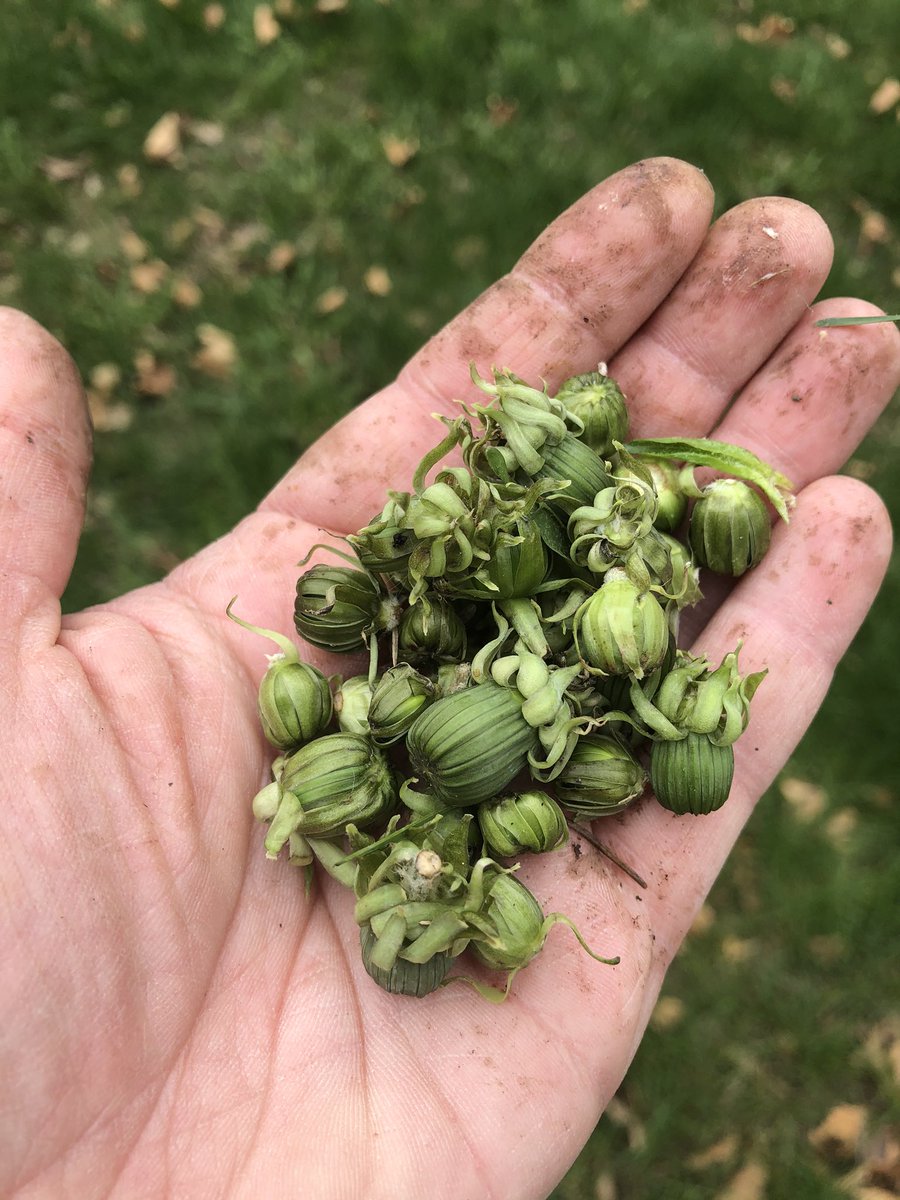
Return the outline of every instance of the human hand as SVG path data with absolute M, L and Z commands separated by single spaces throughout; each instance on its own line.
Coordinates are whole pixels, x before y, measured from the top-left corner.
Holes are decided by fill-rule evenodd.
M 0 1193 L 15 1196 L 379 1198 L 425 1194 L 432 1198 L 544 1197 L 574 1158 L 627 1069 L 654 1004 L 665 970 L 753 806 L 805 730 L 877 589 L 889 554 L 890 530 L 881 502 L 864 484 L 834 476 L 900 382 L 900 335 L 890 324 L 819 331 L 815 317 L 876 311 L 858 301 L 810 305 L 829 271 L 831 239 L 817 214 L 791 199 L 759 199 L 739 206 L 708 228 L 713 194 L 701 172 L 664 158 L 634 165 L 602 183 L 553 223 L 512 271 L 429 343 L 395 381 L 325 435 L 243 523 L 157 584 L 61 620 L 59 602 L 76 549 L 91 451 L 77 376 L 60 345 L 21 314 L 0 311 L 0 447 L 6 516 L 0 536 L 0 662 L 6 757 L 1 905 L 0 1071 L 4 1080 Z M 706 604 L 695 645 L 714 660 L 743 638 L 742 668 L 770 667 L 736 754 L 735 784 L 725 808 L 706 818 L 673 817 L 650 800 L 603 824 L 603 838 L 650 883 L 644 893 L 597 855 L 564 851 L 527 861 L 521 873 L 546 909 L 567 912 L 599 953 L 622 956 L 616 968 L 594 964 L 565 932 L 556 930 L 505 1006 L 492 1007 L 462 985 L 416 1000 L 384 994 L 363 972 L 349 893 L 322 877 L 307 898 L 297 868 L 265 860 L 248 801 L 266 779 L 271 751 L 258 732 L 254 700 L 267 646 L 225 619 L 225 603 L 237 592 L 244 617 L 288 633 L 297 563 L 325 528 L 350 532 L 365 523 L 441 434 L 430 413 L 470 394 L 469 360 L 555 383 L 606 360 L 628 396 L 634 435 L 713 435 L 752 448 L 794 480 L 800 495 L 789 526 L 778 525 L 763 565 Z

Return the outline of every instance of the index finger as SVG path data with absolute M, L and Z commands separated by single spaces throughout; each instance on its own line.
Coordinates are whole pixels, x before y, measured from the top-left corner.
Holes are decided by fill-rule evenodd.
M 392 383 L 349 414 L 314 444 L 260 506 L 339 531 L 350 531 L 366 523 L 383 506 L 386 489 L 406 489 L 419 460 L 444 434 L 431 412 L 452 413 L 454 400 L 472 395 L 467 364 L 510 366 L 529 378 L 542 377 L 553 387 L 571 374 L 607 360 L 662 302 L 694 257 L 707 232 L 713 204 L 713 191 L 701 170 L 679 160 L 660 158 L 639 162 L 609 177 L 569 208 L 541 234 L 514 267 L 425 345 Z

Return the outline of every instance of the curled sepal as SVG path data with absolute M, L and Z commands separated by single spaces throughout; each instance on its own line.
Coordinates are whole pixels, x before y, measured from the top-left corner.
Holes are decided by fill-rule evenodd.
M 481 892 L 482 900 L 476 911 L 466 913 L 472 932 L 471 947 L 479 959 L 490 967 L 515 973 L 526 966 L 540 951 L 551 928 L 558 923 L 567 925 L 573 932 L 584 950 L 597 961 L 609 965 L 616 965 L 621 959 L 602 957 L 590 948 L 572 921 L 561 913 L 553 913 L 545 917 L 536 898 L 516 877 L 490 859 L 482 859 L 473 867 L 470 897 L 476 899 Z
M 570 416 L 578 419 L 584 425 L 578 437 L 600 455 L 605 456 L 611 453 L 614 441 L 623 441 L 628 435 L 628 415 L 624 395 L 616 382 L 608 375 L 605 364 L 601 364 L 597 371 L 569 377 L 560 387 L 555 398 L 563 403 Z
M 377 947 L 378 940 L 369 925 L 360 928 L 361 953 L 363 964 L 370 977 L 383 989 L 389 993 L 420 998 L 431 993 L 442 985 L 452 962 L 452 955 L 447 952 L 434 953 L 425 963 L 412 963 L 396 956 L 393 964 L 388 970 L 373 963 L 373 954 Z
M 382 675 L 374 689 L 368 713 L 368 722 L 373 740 L 380 745 L 388 745 L 398 740 L 408 731 L 419 712 L 435 698 L 434 684 L 408 664 L 403 663 L 389 669 Z
M 634 712 L 644 726 L 643 732 L 655 740 L 680 740 L 688 734 L 704 734 L 716 745 L 731 745 L 748 725 L 751 700 L 766 674 L 765 670 L 741 676 L 738 666 L 739 647 L 726 655 L 717 669 L 711 670 L 705 658 L 678 651 L 672 668 L 663 678 L 652 701 L 633 683 L 631 697 Z
M 625 447 L 632 453 L 650 458 L 708 467 L 727 475 L 756 485 L 770 501 L 781 518 L 787 522 L 789 508 L 795 503 L 790 480 L 750 451 L 734 445 L 710 439 L 666 437 L 633 441 Z
M 704 488 L 691 513 L 688 535 L 693 554 L 699 564 L 718 574 L 738 577 L 759 563 L 768 549 L 771 537 L 769 515 L 760 496 L 745 483 L 734 479 L 719 479 Z
M 588 734 L 580 739 L 555 782 L 555 791 L 562 806 L 573 813 L 594 818 L 612 814 L 621 811 L 636 801 L 645 790 L 648 775 L 627 748 L 613 736 L 599 734 Z
M 353 534 L 348 535 L 346 540 L 354 549 L 362 566 L 369 571 L 402 575 L 405 571 L 408 559 L 417 544 L 417 539 L 406 523 L 406 514 L 410 499 L 410 493 L 388 492 L 389 498 L 381 512 L 370 523 Z
M 493 382 L 482 379 L 473 363 L 470 369 L 472 380 L 480 389 L 493 397 L 493 403 L 489 406 L 474 405 L 474 410 L 481 418 L 489 436 L 495 427 L 514 457 L 516 464 L 529 475 L 534 476 L 543 467 L 542 447 L 560 442 L 569 432 L 566 409 L 563 404 L 550 398 L 545 388 L 540 391 L 528 385 L 509 371 L 493 370 Z
M 556 801 L 546 793 L 532 790 L 512 794 L 481 803 L 477 811 L 478 821 L 487 847 L 491 852 L 503 857 L 514 857 L 525 851 L 536 853 L 548 852 L 563 846 L 568 838 L 568 827 L 565 817 Z
M 319 564 L 304 572 L 297 581 L 293 621 L 298 632 L 307 642 L 337 654 L 362 650 L 372 634 L 393 628 L 398 624 L 400 605 L 397 598 L 385 592 L 375 577 L 364 571 L 346 567 Z
M 356 735 L 339 733 L 322 737 L 304 746 L 286 758 L 279 782 L 282 792 L 278 809 L 272 820 L 265 844 L 268 855 L 274 858 L 293 832 L 314 837 L 329 837 L 343 834 L 348 822 L 365 825 L 383 820 L 392 813 L 396 803 L 396 785 L 392 769 L 384 754 L 367 739 Z
M 261 681 L 258 693 L 258 711 L 263 731 L 270 743 L 283 750 L 292 749 L 320 735 L 328 725 L 332 714 L 332 699 L 328 680 L 317 668 L 300 660 L 297 649 L 289 639 L 274 631 L 250 624 L 232 613 L 235 596 L 226 608 L 226 615 L 237 624 L 276 643 L 282 652 L 268 657 L 270 664 Z

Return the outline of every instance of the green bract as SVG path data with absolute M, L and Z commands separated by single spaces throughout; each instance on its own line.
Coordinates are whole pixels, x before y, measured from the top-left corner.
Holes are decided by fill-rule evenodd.
M 528 755 L 537 745 L 537 733 L 522 715 L 523 698 L 514 690 L 486 682 L 436 701 L 417 717 L 406 737 L 413 772 L 426 790 L 451 806 L 474 805 L 499 794 L 527 764 Z
M 621 811 L 641 796 L 646 786 L 647 774 L 634 757 L 617 739 L 609 735 L 587 734 L 578 741 L 567 763 L 555 781 L 554 786 L 559 801 L 568 810 L 582 816 L 599 817 Z
M 381 745 L 387 745 L 397 740 L 407 732 L 421 709 L 433 700 L 435 693 L 434 684 L 408 664 L 401 664 L 386 671 L 374 689 L 368 714 L 368 723 L 374 741 Z
M 487 848 L 502 857 L 513 857 L 525 851 L 540 853 L 554 850 L 565 844 L 568 838 L 568 827 L 564 815 L 556 802 L 544 792 L 526 791 L 483 802 L 478 806 L 478 820 Z
M 769 537 L 766 501 L 787 521 L 792 500 L 789 481 L 749 451 L 712 439 L 658 438 L 628 443 L 624 396 L 603 367 L 565 380 L 554 397 L 505 369 L 471 377 L 488 402 L 459 397 L 460 415 L 438 417 L 445 434 L 420 460 L 406 491 L 391 491 L 370 523 L 345 539 L 356 553 L 330 548 L 347 566 L 314 566 L 298 580 L 294 614 L 298 633 L 327 652 L 368 652 L 368 675 L 326 680 L 282 635 L 259 629 L 280 646 L 260 687 L 259 706 L 264 733 L 282 752 L 272 765 L 272 781 L 253 798 L 254 815 L 269 824 L 265 847 L 272 858 L 287 844 L 290 861 L 305 868 L 308 892 L 321 872 L 353 891 L 364 969 L 388 993 L 422 997 L 457 978 L 490 1000 L 503 1000 L 516 973 L 539 953 L 553 924 L 568 924 L 587 953 L 598 959 L 566 916 L 549 914 L 516 875 L 518 856 L 564 847 L 570 821 L 619 813 L 643 795 L 649 775 L 660 804 L 677 813 L 711 812 L 728 797 L 734 758 L 731 746 L 748 724 L 750 702 L 765 672 L 739 674 L 736 649 L 717 666 L 676 648 L 680 611 L 700 600 L 699 562 L 737 575 L 757 561 Z M 449 971 L 468 952 L 507 976 L 504 990 Z M 577 823 L 578 836 L 643 888 L 642 875 Z M 688 499 L 695 500 L 688 545 L 668 533 L 680 526 Z M 697 467 L 723 477 L 703 490 L 694 477 Z M 333 711 L 329 685 L 335 688 L 333 713 L 341 733 L 323 733 Z
M 292 833 L 315 837 L 327 837 L 343 833 L 349 821 L 363 826 L 385 819 L 393 812 L 396 802 L 396 789 L 393 771 L 385 755 L 366 738 L 352 734 L 337 733 L 320 738 L 285 757 L 278 782 L 282 795 L 266 840 L 266 849 L 270 856 L 276 855 Z
M 738 577 L 758 563 L 768 548 L 771 535 L 770 519 L 763 500 L 752 488 L 739 480 L 721 479 L 708 485 L 693 506 L 689 528 L 690 545 L 698 562 L 716 573 Z
M 270 657 L 270 665 L 261 682 L 258 694 L 258 711 L 262 728 L 267 739 L 278 748 L 285 750 L 294 748 L 324 732 L 332 716 L 332 699 L 328 680 L 317 668 L 300 660 L 295 645 L 278 633 L 248 623 L 232 613 L 233 598 L 225 613 L 240 626 L 274 641 L 281 649 L 281 653 Z
M 373 576 L 365 572 L 346 567 L 321 564 L 311 568 L 298 578 L 293 619 L 297 632 L 308 642 L 331 652 L 344 653 L 362 650 L 371 632 L 378 632 L 392 627 L 397 621 L 396 603 L 386 596 Z
M 623 393 L 614 380 L 601 370 L 571 377 L 562 384 L 556 394 L 556 399 L 562 402 L 570 416 L 576 417 L 584 427 L 579 436 L 588 446 L 601 456 L 611 454 L 614 441 L 624 441 L 628 433 L 628 416 Z
M 653 744 L 650 760 L 650 783 L 656 797 L 662 806 L 677 814 L 707 814 L 721 807 L 728 798 L 734 770 L 734 754 L 731 745 L 714 745 L 704 734 L 690 733 L 679 741 L 658 741 Z
M 576 621 L 576 642 L 580 652 L 590 666 L 604 674 L 622 675 L 629 674 L 639 679 L 661 663 L 669 646 L 670 631 L 665 612 L 651 592 L 641 590 L 621 570 L 613 569 L 607 572 L 604 583 L 585 603 L 579 611 Z

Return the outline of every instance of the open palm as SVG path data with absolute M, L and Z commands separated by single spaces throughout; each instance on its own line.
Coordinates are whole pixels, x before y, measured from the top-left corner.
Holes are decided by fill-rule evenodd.
M 59 344 L 21 313 L 0 312 L 0 459 L 5 517 L 0 535 L 0 670 L 4 743 L 3 862 L 0 868 L 0 1145 L 0 1193 L 13 1196 L 392 1198 L 543 1197 L 571 1163 L 633 1057 L 667 966 L 757 798 L 791 751 L 822 699 L 834 667 L 874 597 L 889 551 L 889 525 L 879 500 L 863 484 L 834 476 L 900 381 L 900 338 L 892 325 L 817 330 L 816 316 L 876 312 L 862 302 L 811 304 L 830 267 L 830 238 L 819 217 L 800 203 L 777 198 L 748 201 L 709 226 L 713 194 L 700 171 L 671 159 L 633 165 L 595 188 L 554 223 L 506 276 L 425 347 L 392 384 L 335 426 L 239 527 L 155 585 L 62 620 L 58 603 L 76 550 L 90 453 L 88 429 L 76 375 Z M 417 1000 L 383 994 L 362 971 L 350 894 L 320 878 L 307 898 L 297 868 L 265 860 L 248 801 L 266 779 L 271 752 L 258 733 L 254 697 L 270 645 L 228 622 L 223 610 L 234 593 L 247 620 L 289 633 L 297 562 L 325 528 L 349 532 L 367 521 L 442 432 L 429 414 L 471 394 L 468 362 L 554 383 L 606 360 L 628 396 L 635 435 L 714 434 L 752 448 L 787 474 L 801 491 L 790 525 L 777 527 L 766 562 L 705 610 L 696 645 L 714 659 L 744 639 L 743 669 L 771 668 L 738 747 L 732 799 L 710 818 L 674 817 L 649 800 L 603 825 L 603 837 L 649 881 L 645 893 L 593 851 L 563 851 L 527 862 L 521 873 L 547 910 L 570 914 L 599 953 L 622 956 L 618 967 L 598 966 L 560 929 L 499 1009 L 460 985 Z

